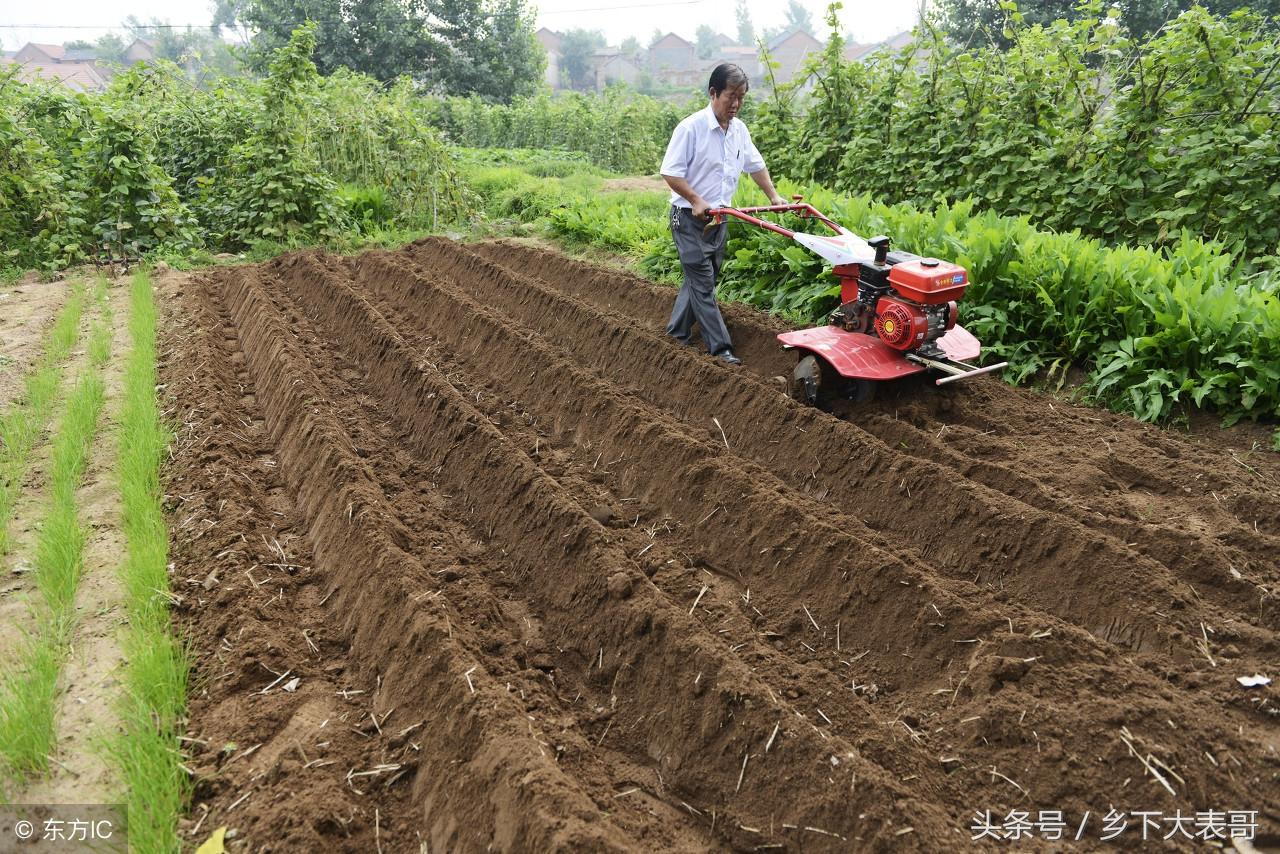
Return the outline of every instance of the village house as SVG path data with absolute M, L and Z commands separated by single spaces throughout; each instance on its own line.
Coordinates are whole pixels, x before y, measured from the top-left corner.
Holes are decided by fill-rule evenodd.
M 793 29 L 776 37 L 767 44 L 770 58 L 779 65 L 774 73 L 778 83 L 789 82 L 799 73 L 808 57 L 812 54 L 822 52 L 824 44 L 804 29 Z
M 630 56 L 617 49 L 605 49 L 594 53 L 592 58 L 595 71 L 595 89 L 602 92 L 608 85 L 621 82 L 631 87 L 636 87 L 643 72 Z
M 600 92 L 612 83 L 623 83 L 636 89 L 644 84 L 670 90 L 698 90 L 705 85 L 712 69 L 721 62 L 732 62 L 742 67 L 755 86 L 767 86 L 771 80 L 779 84 L 790 82 L 799 74 L 810 57 L 824 50 L 824 43 L 803 29 L 792 29 L 775 37 L 767 45 L 770 57 L 779 66 L 769 75 L 755 45 L 734 45 L 727 35 L 717 34 L 713 40 L 714 52 L 709 59 L 700 59 L 693 43 L 672 32 L 662 35 L 649 48 L 633 55 L 613 46 L 593 52 L 591 57 L 594 88 Z M 563 88 L 565 82 L 561 79 L 562 55 L 562 35 L 543 26 L 535 35 L 547 52 L 546 84 L 555 91 Z M 897 50 L 911 42 L 911 33 L 905 32 L 883 42 L 850 45 L 842 53 L 846 61 L 863 60 L 881 50 Z
M 19 50 L 0 59 L 5 66 L 18 66 L 17 79 L 25 83 L 54 83 L 78 92 L 100 92 L 106 89 L 115 72 L 113 63 L 100 59 L 97 51 L 92 49 L 68 50 L 62 45 L 28 43 Z M 124 65 L 153 60 L 156 55 L 154 43 L 143 39 L 135 39 L 124 52 Z
M 544 74 L 544 81 L 549 88 L 556 89 L 560 88 L 560 63 L 562 38 L 560 34 L 544 26 L 535 33 L 536 38 L 546 51 L 547 57 L 547 62 Z
M 648 70 L 657 76 L 667 72 L 676 72 L 692 70 L 699 65 L 694 44 L 673 33 L 669 32 L 651 45 L 647 52 Z

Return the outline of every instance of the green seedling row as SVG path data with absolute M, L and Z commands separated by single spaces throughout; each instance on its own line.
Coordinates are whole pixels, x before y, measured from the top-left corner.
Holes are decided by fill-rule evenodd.
M 76 592 L 82 571 L 86 533 L 79 517 L 76 491 L 85 472 L 105 399 L 104 366 L 110 354 L 112 326 L 105 299 L 105 280 L 99 280 L 95 290 L 100 315 L 91 332 L 88 348 L 88 364 L 71 391 L 52 445 L 48 505 L 41 519 L 34 554 L 34 580 L 38 595 L 32 604 L 33 618 L 14 663 L 0 677 L 0 778 L 8 790 L 28 776 L 45 772 L 55 748 L 59 676 L 69 648 L 74 626 Z
M 28 466 L 30 455 L 47 427 L 62 379 L 62 365 L 79 337 L 79 325 L 85 298 L 83 286 L 76 284 L 67 303 L 59 313 L 45 340 L 42 356 L 25 378 L 22 394 L 0 418 L 0 558 L 8 553 L 11 546 L 8 528 Z
M 124 783 L 130 820 L 130 842 L 137 850 L 152 852 L 178 851 L 177 820 L 189 797 L 190 779 L 183 769 L 179 738 L 184 717 L 188 672 L 188 649 L 174 633 L 169 618 L 168 537 L 163 513 L 160 470 L 170 438 L 156 402 L 156 310 L 149 274 L 140 271 L 131 282 L 129 327 L 131 346 L 125 365 L 118 470 L 126 554 L 119 571 L 125 592 L 128 624 L 123 643 L 127 665 L 120 707 L 123 730 L 107 747 Z

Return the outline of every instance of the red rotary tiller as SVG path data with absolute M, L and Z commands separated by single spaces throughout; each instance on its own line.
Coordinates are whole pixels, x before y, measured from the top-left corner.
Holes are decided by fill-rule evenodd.
M 841 305 L 829 316 L 827 325 L 777 335 L 784 348 L 798 350 L 800 358 L 792 376 L 792 395 L 812 405 L 833 394 L 859 401 L 870 399 L 878 383 L 930 370 L 945 374 L 934 381 L 939 385 L 996 371 L 1008 365 L 1004 362 L 979 368 L 966 361 L 978 358 L 981 348 L 977 338 L 957 324 L 957 304 L 968 284 L 966 270 L 958 265 L 889 249 L 890 238 L 881 235 L 865 241 L 794 195 L 795 204 L 740 208 L 710 208 L 708 229 L 732 217 L 795 240 L 831 263 L 841 286 Z M 786 212 L 821 221 L 833 234 L 829 236 L 793 231 L 753 214 Z

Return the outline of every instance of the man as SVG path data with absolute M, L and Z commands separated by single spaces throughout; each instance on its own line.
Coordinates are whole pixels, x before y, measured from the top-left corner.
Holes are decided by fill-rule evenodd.
M 708 209 L 730 205 L 740 173 L 748 172 L 772 204 L 783 204 L 772 183 L 765 164 L 744 123 L 736 117 L 750 84 L 739 66 L 727 63 L 716 66 L 708 83 L 709 106 L 681 121 L 672 134 L 660 171 L 672 192 L 670 218 L 672 233 L 685 276 L 666 331 L 682 344 L 688 344 L 695 321 L 709 352 L 730 365 L 740 364 L 714 296 L 716 280 L 723 261 L 728 227 L 723 223 L 706 231 Z

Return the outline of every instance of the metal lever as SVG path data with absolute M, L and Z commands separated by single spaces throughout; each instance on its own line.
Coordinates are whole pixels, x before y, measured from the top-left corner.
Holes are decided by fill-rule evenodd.
M 936 379 L 934 384 L 939 386 L 959 380 L 994 372 L 1008 366 L 1007 361 L 979 368 L 966 363 L 950 360 L 939 360 L 913 353 L 909 353 L 905 356 L 908 360 L 927 367 L 936 369 L 948 374 L 948 376 Z

